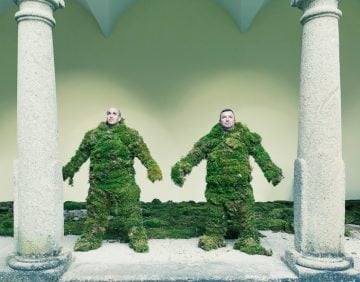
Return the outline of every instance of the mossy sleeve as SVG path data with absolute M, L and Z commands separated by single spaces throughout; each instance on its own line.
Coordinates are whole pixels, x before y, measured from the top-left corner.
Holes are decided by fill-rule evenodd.
M 69 184 L 73 186 L 73 178 L 75 174 L 80 168 L 83 163 L 89 158 L 91 150 L 91 132 L 87 132 L 84 137 L 79 147 L 75 153 L 75 154 L 71 159 L 62 169 L 63 179 L 64 181 L 68 179 L 69 179 Z
M 210 144 L 211 139 L 209 135 L 206 135 L 199 140 L 185 157 L 184 157 L 173 166 L 171 172 L 171 177 L 175 184 L 179 186 L 183 186 L 185 180 L 185 176 L 191 173 L 193 167 L 198 165 L 202 160 L 207 158 L 207 156 L 210 151 Z
M 250 133 L 249 151 L 250 155 L 254 158 L 256 162 L 259 166 L 264 174 L 265 178 L 275 186 L 283 179 L 282 169 L 280 168 L 273 163 L 269 155 L 263 147 L 261 143 L 261 137 L 256 133 Z
M 130 129 L 129 132 L 130 141 L 128 147 L 134 156 L 138 158 L 145 167 L 147 170 L 147 175 L 150 181 L 162 180 L 162 173 L 160 167 L 152 157 L 148 148 L 143 139 L 136 130 Z

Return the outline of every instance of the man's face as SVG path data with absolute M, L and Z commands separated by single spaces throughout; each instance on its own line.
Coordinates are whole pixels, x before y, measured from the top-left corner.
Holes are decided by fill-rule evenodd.
M 220 119 L 220 123 L 222 127 L 226 130 L 230 130 L 234 127 L 235 121 L 234 113 L 231 111 L 225 111 L 221 113 Z
M 109 108 L 107 112 L 107 118 L 106 120 L 108 124 L 113 125 L 118 123 L 121 119 L 120 113 L 118 109 L 116 108 Z

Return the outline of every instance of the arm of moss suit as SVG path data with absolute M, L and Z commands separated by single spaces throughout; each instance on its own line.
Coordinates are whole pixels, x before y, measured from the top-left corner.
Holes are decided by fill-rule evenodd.
M 129 145 L 129 148 L 132 152 L 141 162 L 147 169 L 147 175 L 150 181 L 154 182 L 157 180 L 162 180 L 162 173 L 159 166 L 156 162 L 151 156 L 150 152 L 147 146 L 144 142 L 141 136 L 134 130 L 132 130 L 131 135 L 131 141 Z
M 65 182 L 68 178 L 69 179 L 69 183 L 72 187 L 73 183 L 73 178 L 75 174 L 80 168 L 83 163 L 89 158 L 90 154 L 91 147 L 90 142 L 90 134 L 86 133 L 79 147 L 75 153 L 75 154 L 67 164 L 62 168 L 63 179 Z
M 175 164 L 172 168 L 171 173 L 171 177 L 175 184 L 182 187 L 185 181 L 185 176 L 191 173 L 193 167 L 198 165 L 202 160 L 206 158 L 210 150 L 209 136 L 205 136 L 199 140 L 194 146 L 188 154 Z
M 264 174 L 264 175 L 268 182 L 271 182 L 273 186 L 275 186 L 280 183 L 283 178 L 282 172 L 281 168 L 280 168 L 273 163 L 269 155 L 265 150 L 261 144 L 261 138 L 258 134 L 254 133 L 250 133 L 250 146 L 249 151 L 251 155 L 252 155 Z

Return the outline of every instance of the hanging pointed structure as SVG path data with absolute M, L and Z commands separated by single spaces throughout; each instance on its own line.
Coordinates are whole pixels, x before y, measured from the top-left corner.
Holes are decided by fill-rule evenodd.
M 216 2 L 226 10 L 233 18 L 239 27 L 241 32 L 246 32 L 250 27 L 253 21 L 256 16 L 263 8 L 267 4 L 271 1 L 269 0 L 216 0 Z
M 108 37 L 121 14 L 127 10 L 136 0 L 100 0 L 102 1 L 96 0 L 78 0 L 78 2 L 82 4 L 95 18 L 101 30 L 105 37 Z
M 109 36 L 119 17 L 133 4 L 138 0 L 76 0 L 94 16 L 105 38 Z M 241 32 L 246 32 L 250 27 L 256 16 L 271 0 L 214 0 L 231 15 L 236 23 L 239 27 Z M 14 5 L 14 0 L 0 0 L 0 14 L 4 12 L 12 5 Z

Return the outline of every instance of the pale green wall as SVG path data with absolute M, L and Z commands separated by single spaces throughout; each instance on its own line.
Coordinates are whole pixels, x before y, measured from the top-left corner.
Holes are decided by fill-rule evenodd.
M 169 175 L 171 166 L 182 156 L 190 150 L 194 142 L 209 131 L 213 124 L 217 122 L 219 111 L 226 106 L 236 110 L 237 118 L 262 135 L 263 143 L 276 163 L 282 167 L 286 178 L 277 188 L 272 188 L 265 180 L 258 167 L 254 165 L 254 188 L 256 200 L 261 201 L 292 198 L 293 162 L 296 157 L 297 137 L 297 118 L 299 71 L 301 39 L 300 10 L 291 8 L 288 1 L 273 0 L 261 12 L 248 32 L 241 33 L 229 15 L 212 0 L 142 0 L 130 8 L 118 22 L 109 38 L 104 38 L 91 15 L 74 1 L 67 1 L 66 9 L 56 12 L 57 25 L 54 32 L 61 161 L 66 162 L 71 157 L 86 131 L 94 127 L 103 119 L 106 108 L 112 105 L 119 106 L 129 125 L 139 130 L 149 146 L 152 153 L 163 169 L 165 180 L 161 183 L 151 184 L 146 178 L 146 171 L 137 162 L 138 182 L 142 188 L 142 200 L 150 200 L 156 197 L 165 200 L 203 200 L 205 163 L 195 168 L 182 189 L 172 184 Z M 357 144 L 360 137 L 360 95 L 360 58 L 358 54 L 360 47 L 360 1 L 348 0 L 341 3 L 343 17 L 340 22 L 342 71 L 344 160 L 347 168 L 347 198 L 360 198 L 360 175 L 357 170 L 360 153 Z M 0 150 L 0 201 L 12 200 L 12 163 L 15 158 L 16 142 L 16 24 L 13 19 L 15 7 L 0 16 L 0 78 L 0 128 L 2 143 Z M 65 187 L 65 200 L 84 200 L 87 193 L 87 165 L 76 175 L 74 188 Z

